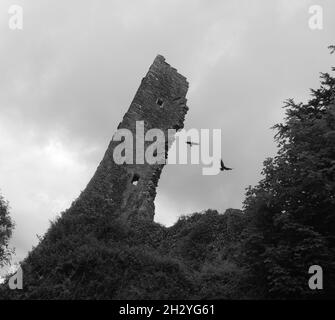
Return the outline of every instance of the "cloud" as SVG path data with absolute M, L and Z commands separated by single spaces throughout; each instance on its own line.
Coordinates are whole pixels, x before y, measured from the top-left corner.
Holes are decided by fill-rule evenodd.
M 274 3 L 276 3 L 276 8 L 278 15 L 278 17 L 282 23 L 286 23 L 290 20 L 295 18 L 298 15 L 304 13 L 306 14 L 310 5 L 314 4 L 313 1 L 309 0 L 282 0 L 278 1 L 278 0 Z
M 16 224 L 13 240 L 18 255 L 21 259 L 37 240 L 36 234 L 43 234 L 49 225 L 49 221 L 54 219 L 57 214 L 66 209 L 84 187 L 92 172 L 80 158 L 80 153 L 85 153 L 85 150 L 74 151 L 66 146 L 66 142 L 60 142 L 58 138 L 50 137 L 46 139 L 46 143 L 40 143 L 38 134 L 33 131 L 21 131 L 25 126 L 21 123 L 15 123 L 12 119 L 0 120 L 0 148 L 2 156 L 0 161 L 1 191 L 10 202 L 11 214 Z

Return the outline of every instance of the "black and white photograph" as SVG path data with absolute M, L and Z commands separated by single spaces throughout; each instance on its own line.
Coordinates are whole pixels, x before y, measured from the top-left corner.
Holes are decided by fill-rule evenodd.
M 230 301 L 335 300 L 335 1 L 326 0 L 0 0 L 0 304 L 14 300 L 112 300 L 113 313 L 125 319 L 148 318 L 165 315 L 194 317 L 220 315 L 219 306 Z

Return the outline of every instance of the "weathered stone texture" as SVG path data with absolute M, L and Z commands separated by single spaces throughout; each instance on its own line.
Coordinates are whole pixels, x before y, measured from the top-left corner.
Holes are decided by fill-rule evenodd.
M 156 189 L 164 164 L 151 165 L 147 163 L 141 164 L 129 164 L 117 165 L 113 159 L 113 150 L 120 142 L 112 140 L 95 174 L 84 191 L 76 202 L 78 206 L 81 200 L 92 208 L 99 210 L 102 206 L 105 211 L 117 212 L 120 216 L 126 219 L 134 215 L 140 218 L 153 220 L 155 211 L 154 202 L 156 194 Z M 146 76 L 142 80 L 141 84 L 128 110 L 117 129 L 125 128 L 133 131 L 134 141 L 134 159 L 136 159 L 136 149 L 135 135 L 136 121 L 144 121 L 144 132 L 154 127 L 163 130 L 167 141 L 167 130 L 173 128 L 177 130 L 182 129 L 184 125 L 184 119 L 188 109 L 186 105 L 186 95 L 188 88 L 188 83 L 185 77 L 181 75 L 165 61 L 163 56 L 157 55 Z M 135 176 L 139 179 L 137 185 L 133 185 L 132 181 Z

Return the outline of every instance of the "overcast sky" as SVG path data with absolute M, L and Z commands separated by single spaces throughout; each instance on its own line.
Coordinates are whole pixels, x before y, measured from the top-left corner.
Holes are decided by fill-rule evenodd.
M 335 42 L 335 1 L 273 0 L 159 0 L 107 0 L 103 1 L 73 0 L 53 0 L 15 1 L 1 0 L 0 8 L 0 190 L 10 203 L 12 216 L 16 223 L 12 244 L 16 247 L 16 260 L 21 260 L 38 240 L 36 234 L 43 235 L 52 220 L 74 200 L 85 187 L 99 163 L 118 124 L 127 110 L 142 79 L 156 55 L 161 54 L 188 79 L 190 86 L 188 97 L 189 112 L 186 117 L 185 128 L 221 128 L 223 157 L 227 165 L 234 167 L 234 171 L 216 176 L 202 176 L 200 165 L 174 165 L 166 166 L 159 181 L 155 220 L 169 226 L 181 215 L 212 208 L 222 212 L 231 207 L 241 209 L 246 186 L 257 184 L 264 159 L 275 154 L 276 147 L 270 127 L 283 119 L 283 100 L 292 97 L 305 102 L 309 95 L 308 89 L 318 87 L 320 71 L 329 71 L 334 62 L 326 47 Z M 13 4 L 22 5 L 24 11 L 23 30 L 10 30 L 8 26 L 8 8 Z M 308 27 L 309 7 L 316 4 L 322 6 L 324 11 L 324 30 L 312 30 Z

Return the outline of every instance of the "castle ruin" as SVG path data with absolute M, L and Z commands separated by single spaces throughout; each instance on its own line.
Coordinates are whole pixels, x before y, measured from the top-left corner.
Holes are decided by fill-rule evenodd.
M 153 220 L 155 211 L 154 203 L 157 186 L 164 164 L 149 164 L 144 160 L 144 164 L 115 164 L 113 157 L 113 151 L 120 142 L 111 140 L 107 150 L 93 177 L 74 205 L 83 205 L 94 210 L 103 208 L 104 212 L 112 212 L 127 220 L 135 214 L 137 218 Z M 181 130 L 184 126 L 184 119 L 188 109 L 186 95 L 188 88 L 188 83 L 185 77 L 180 74 L 166 62 L 164 56 L 158 55 L 150 67 L 148 72 L 142 81 L 129 108 L 117 129 L 129 129 L 135 138 L 136 121 L 144 121 L 144 135 L 149 129 L 157 128 L 163 131 L 167 142 L 165 146 L 165 158 L 172 141 L 168 139 L 168 129 Z M 134 140 L 133 146 L 134 150 L 133 154 L 136 155 L 136 144 Z

